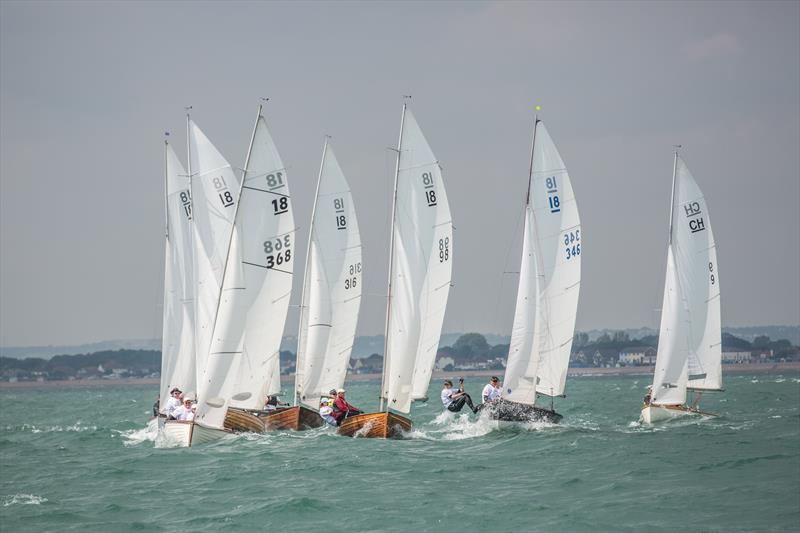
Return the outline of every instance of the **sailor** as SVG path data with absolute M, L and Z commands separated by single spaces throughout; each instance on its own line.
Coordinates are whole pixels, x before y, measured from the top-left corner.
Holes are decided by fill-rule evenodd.
M 651 385 L 647 387 L 647 393 L 643 400 L 644 405 L 649 406 L 651 402 L 652 396 L 652 385 Z
M 183 404 L 174 410 L 173 415 L 177 420 L 182 421 L 190 421 L 194 419 L 194 414 L 193 405 L 192 399 L 187 396 L 183 400 Z
M 322 418 L 329 424 L 335 426 L 337 425 L 337 421 L 333 416 L 333 400 L 323 397 L 320 403 L 319 413 Z
M 181 401 L 180 396 L 182 395 L 182 391 L 178 387 L 174 387 L 170 392 L 170 397 L 167 401 L 165 408 L 165 413 L 168 419 L 175 419 L 173 413 L 177 408 L 181 406 Z
M 441 400 L 445 408 L 452 412 L 460 412 L 465 404 L 475 413 L 479 411 L 474 405 L 469 394 L 464 391 L 464 381 L 462 377 L 459 381 L 459 389 L 457 390 L 453 389 L 453 384 L 451 380 L 445 380 L 443 389 L 441 392 Z
M 280 406 L 287 406 L 290 404 L 286 403 L 279 402 L 277 395 L 271 395 L 267 397 L 264 409 L 268 411 L 275 410 Z
M 160 402 L 160 397 L 161 396 L 157 397 L 154 403 L 152 409 L 154 418 L 159 416 Z
M 337 395 L 333 407 L 333 417 L 336 419 L 337 425 L 341 425 L 342 420 L 349 416 L 353 416 L 363 413 L 358 408 L 348 403 L 345 398 L 346 393 L 345 389 L 339 389 L 336 391 Z
M 492 376 L 490 381 L 484 388 L 482 392 L 482 398 L 484 403 L 490 402 L 495 400 L 500 399 L 501 395 L 500 382 L 498 376 Z

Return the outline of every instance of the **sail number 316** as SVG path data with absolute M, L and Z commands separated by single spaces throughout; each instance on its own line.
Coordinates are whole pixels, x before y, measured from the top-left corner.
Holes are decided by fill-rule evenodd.
M 357 282 L 358 276 L 361 272 L 362 267 L 360 262 L 353 264 L 349 265 L 349 277 L 346 277 L 344 281 L 344 289 L 348 290 L 357 286 Z

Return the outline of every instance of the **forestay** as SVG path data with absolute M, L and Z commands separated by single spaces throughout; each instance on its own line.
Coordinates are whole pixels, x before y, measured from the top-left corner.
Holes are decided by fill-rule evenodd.
M 166 188 L 166 204 L 165 275 L 160 395 L 163 408 L 169 396 L 169 390 L 176 386 L 187 392 L 196 391 L 196 379 L 193 318 L 194 294 L 192 260 L 192 209 L 189 177 L 171 146 L 165 142 Z
M 536 393 L 554 396 L 563 395 L 576 320 L 580 283 L 582 234 L 577 206 L 566 167 L 543 123 L 537 119 L 535 128 L 531 170 L 530 196 L 526 214 L 522 262 L 516 309 L 504 386 L 506 399 L 523 403 L 534 404 Z
M 715 244 L 706 203 L 703 195 L 682 159 L 676 155 L 675 163 L 674 186 L 667 274 L 653 392 L 653 404 L 682 404 L 685 400 L 686 387 L 701 390 L 721 390 L 721 324 L 719 278 Z
M 245 168 L 215 328 L 207 376 L 205 402 L 198 410 L 198 420 L 208 426 L 222 427 L 227 407 L 262 408 L 266 395 L 279 392 L 279 348 L 287 314 L 291 290 L 295 250 L 295 230 L 286 171 L 259 108 L 258 115 Z
M 360 235 L 350 188 L 329 143 L 326 139 L 311 224 L 304 282 L 298 342 L 296 384 L 297 398 L 299 402 L 316 409 L 323 394 L 343 386 L 355 336 L 362 291 L 362 256 Z
M 192 120 L 188 120 L 188 136 L 190 169 L 192 184 L 192 205 L 193 227 L 195 299 L 195 345 L 198 394 L 204 401 L 204 383 L 216 312 L 219 300 L 224 268 L 229 246 L 236 204 L 236 194 L 239 184 L 230 165 Z
M 392 262 L 390 269 L 390 299 L 388 312 L 384 387 L 383 394 L 390 408 L 405 413 L 409 412 L 412 399 L 426 396 L 440 337 L 450 287 L 453 246 L 452 224 L 449 206 L 438 162 L 411 112 L 404 106 L 404 118 L 401 128 L 394 214 Z

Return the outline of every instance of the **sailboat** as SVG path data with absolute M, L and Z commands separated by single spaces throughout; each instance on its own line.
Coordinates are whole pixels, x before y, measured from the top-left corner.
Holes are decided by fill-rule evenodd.
M 265 428 L 260 417 L 266 396 L 280 391 L 279 350 L 291 294 L 295 248 L 295 227 L 286 171 L 259 106 L 241 185 L 229 247 L 205 379 L 201 384 L 202 401 L 198 409 L 196 423 L 208 427 L 238 431 L 262 432 Z
M 211 400 L 204 385 L 222 284 L 236 209 L 236 201 L 239 184 L 231 166 L 187 114 L 187 141 L 189 167 L 192 222 L 192 234 L 193 284 L 195 289 L 194 308 L 194 331 L 195 371 L 197 387 L 198 413 Z M 183 446 L 188 446 L 217 439 L 225 435 L 227 431 L 222 427 L 216 427 L 200 424 L 196 421 L 167 421 L 163 428 L 168 441 Z
M 553 408 L 552 397 L 563 396 L 576 319 L 581 275 L 581 247 L 583 238 L 577 206 L 567 169 L 543 123 L 537 116 L 534 121 L 528 187 L 526 198 L 522 256 L 515 312 L 504 381 L 502 398 L 486 404 L 484 410 L 491 419 L 503 422 L 558 421 L 562 418 Z M 535 406 L 538 395 L 551 396 L 550 409 Z
M 705 198 L 681 157 L 676 147 L 674 158 L 666 277 L 663 300 L 659 339 L 653 385 L 641 411 L 640 420 L 649 424 L 687 414 L 711 415 L 698 410 L 699 397 L 703 391 L 722 391 L 720 290 L 716 248 Z M 692 407 L 686 405 L 686 394 L 689 389 L 699 393 Z
M 326 136 L 312 213 L 300 312 L 294 402 L 294 406 L 266 414 L 263 419 L 266 428 L 300 430 L 323 426 L 324 422 L 318 413 L 320 399 L 331 390 L 343 387 L 355 336 L 362 291 L 362 260 L 360 235 L 350 187 L 335 156 L 330 140 Z
M 452 220 L 439 164 L 408 106 L 404 102 L 398 148 L 392 211 L 392 225 L 390 241 L 390 260 L 380 412 L 356 415 L 345 419 L 337 430 L 340 435 L 384 438 L 398 436 L 412 428 L 411 420 L 401 414 L 409 414 L 413 399 L 425 397 L 438 347 L 451 281 L 452 259 Z
M 171 389 L 177 386 L 188 394 L 196 390 L 196 378 L 194 344 L 194 331 L 192 257 L 192 203 L 189 178 L 170 144 L 165 141 L 165 205 L 166 219 L 165 242 L 165 269 L 162 348 L 160 391 L 160 414 L 165 417 L 165 405 Z

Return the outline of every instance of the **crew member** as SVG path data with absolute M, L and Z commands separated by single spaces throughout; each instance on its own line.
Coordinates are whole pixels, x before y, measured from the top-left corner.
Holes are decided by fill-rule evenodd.
M 175 419 L 173 414 L 176 409 L 181 406 L 181 401 L 180 396 L 182 395 L 182 391 L 178 387 L 174 387 L 170 392 L 170 397 L 167 401 L 165 408 L 165 413 L 168 419 Z
M 441 400 L 445 408 L 452 412 L 460 412 L 465 404 L 475 413 L 479 411 L 474 405 L 469 394 L 464 391 L 464 379 L 459 379 L 459 389 L 457 390 L 453 389 L 453 384 L 451 380 L 445 380 L 443 389 L 441 392 Z
M 346 393 L 345 389 L 339 389 L 336 391 L 337 395 L 333 407 L 333 414 L 338 426 L 347 416 L 354 416 L 362 413 L 362 411 L 356 407 L 348 403 L 345 398 Z
M 192 399 L 187 396 L 183 399 L 183 404 L 177 408 L 173 411 L 173 415 L 176 420 L 183 421 L 190 421 L 194 419 L 194 412 L 192 403 Z
M 487 403 L 496 400 L 500 399 L 502 393 L 500 387 L 501 387 L 499 379 L 497 376 L 492 376 L 490 381 L 484 388 L 482 392 L 482 398 L 484 403 Z
M 336 426 L 337 422 L 333 415 L 333 408 L 332 406 L 333 400 L 324 397 L 321 399 L 319 413 L 321 417 L 325 420 L 325 422 L 331 425 Z

